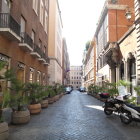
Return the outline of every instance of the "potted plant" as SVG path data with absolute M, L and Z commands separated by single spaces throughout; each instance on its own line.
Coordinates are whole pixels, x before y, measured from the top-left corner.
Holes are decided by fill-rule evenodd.
M 53 86 L 50 85 L 46 87 L 46 91 L 47 90 L 49 95 L 48 96 L 48 103 L 51 104 L 54 102 L 54 97 L 56 94 L 54 90 Z
M 5 91 L 3 94 L 3 95 L 0 101 L 0 140 L 4 140 L 8 139 L 9 134 L 9 130 L 8 125 L 4 120 L 3 116 L 2 115 L 3 109 L 6 107 L 8 107 L 10 100 L 10 95 L 8 91 Z
M 43 108 L 47 108 L 48 106 L 48 97 L 49 93 L 46 86 L 42 86 L 41 90 L 41 94 L 40 92 L 42 100 L 40 101 L 42 109 Z
M 11 95 L 10 93 L 11 97 L 10 106 L 12 109 L 13 110 L 12 115 L 12 123 L 15 124 L 21 124 L 28 123 L 30 119 L 30 113 L 27 107 L 28 101 L 28 97 L 26 92 L 25 91 L 25 84 L 21 83 L 19 80 L 15 79 L 11 81 L 11 85 L 10 90 L 11 88 Z
M 1 92 L 0 99 L 0 138 L 1 140 L 5 140 L 8 139 L 9 134 L 9 130 L 8 125 L 4 120 L 3 115 L 3 109 L 8 106 L 9 106 L 10 99 L 10 95 L 7 89 L 4 91 L 2 91 L 2 87 L 0 84 L 0 94 Z M 2 71 L 6 64 L 6 62 L 0 61 L 0 72 Z M 6 72 L 4 72 L 4 76 L 1 72 L 0 75 L 0 80 L 6 80 L 5 75 Z
M 65 90 L 64 85 L 60 85 L 60 99 L 64 94 Z
M 25 87 L 26 87 L 25 90 L 26 88 L 26 92 L 28 95 L 29 103 L 30 103 L 28 107 L 29 111 L 30 109 L 30 114 L 37 114 L 41 112 L 41 103 L 40 105 L 41 98 L 40 89 L 41 91 L 41 86 L 37 83 L 27 83 Z
M 59 83 L 56 83 L 53 87 L 55 93 L 54 100 L 54 101 L 58 101 L 60 97 L 59 94 L 60 96 L 61 91 L 61 87 Z

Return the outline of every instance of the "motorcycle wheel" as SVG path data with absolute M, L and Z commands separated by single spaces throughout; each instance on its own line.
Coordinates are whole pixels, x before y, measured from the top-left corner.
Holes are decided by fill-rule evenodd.
M 110 115 L 114 112 L 113 111 L 106 108 L 104 108 L 104 112 L 106 115 Z
M 123 112 L 122 114 L 126 116 L 128 118 L 123 117 L 125 116 L 120 115 L 121 122 L 125 124 L 130 124 L 132 122 L 132 118 L 130 113 L 128 112 Z

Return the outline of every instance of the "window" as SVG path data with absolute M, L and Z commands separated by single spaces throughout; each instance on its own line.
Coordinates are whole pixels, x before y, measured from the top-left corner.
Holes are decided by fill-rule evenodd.
M 21 29 L 20 27 L 21 33 L 24 33 L 25 31 L 26 22 L 24 18 L 24 17 L 21 16 Z
M 33 41 L 34 44 L 35 40 L 35 33 L 33 29 L 32 31 L 31 37 Z
M 43 74 L 42 80 L 43 82 L 44 87 L 46 83 L 46 77 L 44 72 Z
M 40 83 L 41 81 L 41 72 L 39 70 L 37 73 L 37 83 Z
M 4 0 L 4 1 L 7 5 L 10 10 L 11 8 L 11 0 Z
M 42 44 L 42 42 L 39 38 L 39 46 L 38 44 L 39 48 L 41 48 Z
M 38 0 L 33 0 L 33 8 L 36 14 L 38 13 Z
M 40 21 L 43 26 L 43 14 L 44 8 L 42 0 L 40 0 Z
M 78 82 L 77 83 L 78 85 Z
M 34 82 L 34 69 L 32 68 L 30 68 L 29 78 L 29 82 L 32 83 Z
M 45 26 L 44 24 L 45 28 L 45 32 L 47 33 L 48 29 L 48 15 L 46 11 L 45 12 L 45 24 L 44 22 Z
M 78 77 L 77 78 L 78 80 Z
M 46 46 L 43 46 L 43 52 L 46 53 Z
M 19 62 L 18 61 L 18 66 L 17 75 L 17 79 L 24 83 L 25 79 L 25 65 L 23 63 Z
M 0 68 L 0 76 L 4 76 L 5 72 L 8 70 L 9 64 L 9 58 L 8 57 L 1 54 L 0 55 L 0 63 L 3 63 L 4 61 L 5 65 L 1 70 Z M 7 89 L 7 84 L 8 84 L 5 79 L 0 78 L 0 95 L 1 97 L 5 89 Z

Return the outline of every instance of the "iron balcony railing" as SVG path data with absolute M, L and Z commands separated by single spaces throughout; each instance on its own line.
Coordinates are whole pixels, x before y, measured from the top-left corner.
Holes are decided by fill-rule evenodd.
M 27 33 L 23 32 L 20 33 L 21 39 L 21 43 L 27 43 L 32 49 L 33 47 L 33 42 L 31 38 Z
M 20 26 L 9 13 L 0 13 L 0 28 L 9 28 L 19 36 L 20 36 Z
M 33 51 L 38 53 L 42 59 L 43 58 L 46 62 L 47 63 L 49 63 L 49 59 L 46 55 L 38 46 L 39 45 L 34 44 L 33 43 L 34 49 Z
M 37 53 L 41 56 L 40 53 L 40 48 L 37 46 L 39 45 L 33 44 L 33 51 Z

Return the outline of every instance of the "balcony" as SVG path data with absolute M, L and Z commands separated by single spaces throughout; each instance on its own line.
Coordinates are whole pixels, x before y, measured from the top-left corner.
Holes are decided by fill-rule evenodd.
M 31 53 L 32 56 L 39 58 L 41 58 L 40 52 L 40 48 L 35 44 L 33 44 L 33 51 Z
M 49 64 L 49 60 L 44 52 L 40 49 L 40 56 L 42 57 L 38 58 L 38 60 L 43 62 L 44 65 L 48 65 Z
M 0 34 L 6 37 L 10 40 L 15 41 L 20 41 L 21 37 L 20 39 L 20 26 L 9 13 L 0 13 Z
M 45 57 L 46 62 L 42 63 L 45 65 L 49 65 L 50 63 L 50 59 L 47 57 Z
M 30 36 L 24 32 L 23 32 L 20 34 L 21 38 L 21 43 L 20 41 L 19 46 L 22 46 L 20 47 L 26 51 L 30 51 L 29 52 L 33 51 L 33 42 Z

